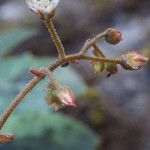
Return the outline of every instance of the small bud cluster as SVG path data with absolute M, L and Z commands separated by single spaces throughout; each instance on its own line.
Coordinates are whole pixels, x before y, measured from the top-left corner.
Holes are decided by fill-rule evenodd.
M 95 72 L 96 74 L 100 74 L 105 71 L 106 72 L 108 73 L 108 77 L 113 74 L 116 74 L 118 72 L 117 65 L 112 63 L 108 63 L 100 62 L 92 61 L 92 63 L 94 67 Z M 104 54 L 97 48 L 99 47 L 94 46 L 93 55 L 99 58 L 103 57 L 104 58 L 105 58 Z
M 40 71 L 35 70 L 37 69 L 31 68 L 31 73 L 38 77 L 47 77 L 50 81 L 47 86 L 47 94 L 45 98 L 46 101 L 48 105 L 52 106 L 54 109 L 56 111 L 65 106 L 70 106 L 75 107 L 76 105 L 75 97 L 74 97 L 73 93 L 69 87 L 65 87 L 60 85 L 51 71 L 46 67 L 42 67 L 40 70 Z
M 148 62 L 149 58 L 146 57 L 138 51 L 130 51 L 126 53 L 122 55 L 121 54 L 120 61 L 121 62 L 120 65 L 126 70 L 139 70 L 141 68 Z M 118 71 L 117 64 L 115 63 L 108 63 L 93 61 L 92 64 L 94 65 L 94 69 L 97 74 L 99 74 L 103 72 L 104 71 L 109 72 L 108 77 L 113 74 L 116 74 Z M 110 44 L 117 44 L 122 40 L 122 36 L 121 32 L 116 29 L 112 28 L 108 28 L 105 32 L 104 36 L 103 36 L 106 42 L 108 42 Z M 93 46 L 94 48 L 93 54 L 98 58 L 106 58 L 103 54 L 98 47 Z

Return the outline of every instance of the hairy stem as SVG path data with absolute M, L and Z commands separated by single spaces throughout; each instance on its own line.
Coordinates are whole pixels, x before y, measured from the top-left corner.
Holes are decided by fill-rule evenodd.
M 34 87 L 43 79 L 42 77 L 38 78 L 39 77 L 34 77 L 24 88 L 12 102 L 8 107 L 6 111 L 4 113 L 0 122 L 0 130 L 6 122 L 9 117 L 11 114 L 19 104 L 21 102 L 22 102 L 26 95 L 30 92 L 31 92 Z M 100 58 L 78 54 L 72 54 L 74 55 L 70 55 L 66 56 L 64 60 L 58 60 L 50 66 L 48 67 L 50 71 L 53 71 L 54 70 L 64 63 L 70 61 L 83 59 L 84 60 L 94 61 L 105 62 L 118 64 L 122 64 L 121 63 L 120 59 L 114 59 Z
M 89 48 L 93 46 L 97 40 L 105 36 L 107 32 L 107 30 L 97 35 L 91 39 L 88 39 L 85 43 L 83 47 L 80 52 L 80 54 L 85 54 Z
M 23 102 L 24 97 L 30 92 L 31 92 L 34 87 L 42 80 L 42 78 L 34 77 L 24 88 L 16 97 L 8 107 L 4 113 L 0 122 L 0 131 L 1 129 L 11 114 L 19 104 L 22 100 Z M 62 64 L 62 61 L 56 61 L 56 62 L 48 68 L 52 71 L 58 67 Z
M 4 115 L 3 115 L 1 120 L 0 123 L 0 129 L 1 129 L 7 120 L 10 115 L 17 106 L 23 99 L 33 88 L 34 87 L 36 86 L 39 81 L 40 83 L 41 78 L 34 77 L 24 88 L 19 94 L 13 101 L 4 113 Z
M 79 54 L 75 54 L 73 55 L 69 55 L 65 57 L 65 61 L 80 60 L 80 59 L 85 60 L 93 61 L 102 62 L 109 63 L 120 64 L 123 62 L 119 59 L 110 59 L 101 57 L 97 57 L 84 55 Z
M 49 32 L 50 32 L 52 38 L 55 45 L 56 46 L 59 57 L 59 59 L 64 59 L 65 57 L 65 50 L 62 43 L 61 42 L 61 41 L 57 33 L 53 23 L 51 19 L 45 19 L 44 22 L 46 26 L 47 27 Z
M 50 66 L 44 70 L 43 70 L 46 76 L 48 76 L 50 79 L 55 81 L 55 79 L 49 70 L 52 71 L 53 71 L 60 66 L 63 66 L 64 64 L 65 63 L 74 62 L 81 59 L 83 60 L 106 63 L 118 64 L 122 65 L 123 61 L 118 58 L 112 59 L 106 58 L 102 51 L 97 47 L 96 42 L 99 39 L 103 38 L 108 32 L 108 30 L 106 30 L 103 32 L 90 39 L 87 40 L 84 45 L 80 52 L 77 54 L 68 55 L 66 56 L 64 47 L 58 34 L 54 26 L 52 19 L 48 19 L 51 17 L 49 16 L 45 16 L 47 17 L 42 18 L 48 30 L 57 49 L 58 55 L 59 55 L 59 59 L 56 61 Z M 2 116 L 2 117 L 0 121 L 0 131 L 10 116 L 17 107 L 24 99 L 27 94 L 31 92 L 34 87 L 43 79 L 43 76 L 35 76 L 24 88 L 24 89 L 20 91 L 20 92 L 8 107 Z M 98 53 L 98 57 L 92 56 L 88 56 L 84 54 L 92 47 L 95 49 L 95 54 Z M 11 140 L 13 137 L 14 136 L 8 135 L 0 135 L 0 142 Z

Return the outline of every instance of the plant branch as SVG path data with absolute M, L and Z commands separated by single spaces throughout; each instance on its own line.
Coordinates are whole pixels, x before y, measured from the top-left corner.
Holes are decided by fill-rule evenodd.
M 91 39 L 86 40 L 86 41 L 83 47 L 80 52 L 80 54 L 85 54 L 89 48 L 93 46 L 97 40 L 103 37 L 107 34 L 107 30 L 105 30 L 105 31 L 97 35 Z
M 28 93 L 32 91 L 32 90 L 43 78 L 34 77 L 24 88 L 12 102 L 5 112 L 4 113 L 0 122 L 0 129 L 1 129 L 11 114 L 18 105 L 24 98 Z M 106 62 L 118 64 L 121 64 L 121 61 L 118 59 L 114 59 L 100 58 L 89 56 L 78 54 L 72 54 L 74 55 L 69 55 L 65 57 L 65 60 L 58 60 L 53 64 L 50 66 L 49 65 L 49 70 L 51 71 L 55 70 L 58 67 L 65 62 L 76 60 L 80 60 L 80 59 L 93 61 L 93 60 L 95 61 Z
M 44 22 L 47 28 L 50 33 L 54 43 L 57 49 L 58 55 L 59 55 L 59 59 L 64 59 L 65 57 L 65 50 L 62 43 L 61 42 L 61 41 L 54 26 L 53 21 L 50 19 L 44 19 Z
M 24 88 L 16 97 L 8 107 L 4 113 L 0 122 L 0 131 L 1 129 L 11 114 L 19 104 L 22 100 L 23 102 L 24 97 L 30 92 L 31 92 L 34 87 L 44 78 L 40 77 L 42 78 L 34 77 Z M 49 67 L 50 70 L 52 71 L 58 67 L 62 64 L 62 61 L 57 60 L 55 63 L 50 66 Z
M 120 59 L 108 59 L 104 57 L 98 57 L 83 55 L 82 53 L 92 46 L 93 46 L 96 40 L 101 37 L 105 34 L 105 32 L 103 33 L 98 35 L 90 41 L 86 42 L 84 47 L 81 51 L 80 53 L 76 54 L 69 55 L 65 56 L 63 49 L 59 49 L 58 50 L 59 53 L 61 58 L 62 59 L 58 60 L 52 64 L 52 65 L 48 67 L 50 71 L 54 71 L 57 67 L 61 66 L 63 63 L 67 62 L 71 62 L 76 60 L 80 60 L 81 59 L 90 61 L 105 62 L 109 63 L 120 64 L 122 63 Z M 44 78 L 41 77 L 34 77 L 24 88 L 17 96 L 8 107 L 4 113 L 0 122 L 0 131 L 1 129 L 11 114 L 19 104 L 19 103 L 23 101 L 24 97 L 30 92 L 31 92 L 34 87 Z M 61 47 L 61 42 L 59 42 L 59 38 L 57 38 L 57 34 L 55 34 L 54 28 L 51 26 L 53 26 L 51 21 L 50 21 L 46 23 L 48 23 L 48 30 L 49 28 L 51 33 L 52 31 L 52 35 L 55 42 L 58 47 L 58 48 Z M 61 52 L 61 54 L 59 50 L 63 50 Z M 63 56 L 63 60 L 62 58 Z
M 78 54 L 73 54 L 75 55 L 69 55 L 65 57 L 65 61 L 80 60 L 80 59 L 85 60 L 93 61 L 102 62 L 109 63 L 120 64 L 123 62 L 118 58 L 119 59 L 115 58 L 117 59 L 111 59 L 100 57 L 102 58 L 98 57 L 90 56 Z

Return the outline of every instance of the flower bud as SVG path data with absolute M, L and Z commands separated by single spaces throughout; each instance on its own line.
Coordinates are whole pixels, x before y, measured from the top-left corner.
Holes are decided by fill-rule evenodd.
M 48 18 L 52 17 L 57 6 L 60 0 L 26 0 L 26 2 L 29 8 L 35 13 L 39 16 L 41 17 L 39 18 Z
M 70 89 L 71 88 L 65 87 L 57 88 L 59 87 L 57 87 L 53 84 L 48 84 L 47 88 L 48 90 L 47 94 L 45 98 L 46 101 L 48 105 L 51 105 L 54 109 L 56 111 L 65 106 L 71 106 L 75 107 L 76 106 L 76 102 L 72 92 Z
M 99 74 L 103 72 L 105 68 L 105 63 L 95 62 L 93 62 L 94 68 L 96 74 Z
M 102 73 L 104 71 L 105 67 L 105 63 L 101 62 L 92 61 L 92 63 L 94 67 L 95 73 L 98 74 Z M 102 57 L 106 58 L 105 57 L 104 55 L 96 45 L 93 45 L 94 49 L 93 51 L 93 55 L 99 58 Z
M 57 90 L 54 84 L 48 84 L 47 89 L 47 94 L 45 98 L 47 104 L 53 107 L 55 111 L 60 110 L 58 109 L 62 108 L 62 103 L 59 97 L 58 98 Z
M 70 88 L 66 87 L 64 87 L 59 91 L 58 92 L 58 96 L 60 99 L 63 105 L 66 105 L 75 107 L 76 105 L 75 97 L 74 96 Z
M 109 28 L 105 31 L 107 32 L 105 36 L 106 43 L 107 41 L 109 44 L 113 44 L 113 45 L 117 44 L 122 40 L 122 36 L 121 32 L 116 29 L 112 28 Z
M 8 135 L 0 135 L 0 143 L 3 143 L 12 141 L 14 138 L 15 137 L 11 134 L 6 134 Z
M 125 69 L 128 70 L 137 70 L 141 68 L 148 62 L 149 58 L 146 57 L 142 54 L 137 51 L 133 51 L 129 52 L 126 52 L 128 53 L 124 54 L 121 56 L 122 62 L 121 66 Z
M 112 74 L 116 74 L 118 71 L 117 65 L 112 63 L 106 63 L 106 70 L 109 74 L 108 73 L 108 77 L 112 75 Z

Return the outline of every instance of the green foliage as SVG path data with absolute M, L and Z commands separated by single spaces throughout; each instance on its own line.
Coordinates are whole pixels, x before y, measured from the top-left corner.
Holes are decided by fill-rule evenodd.
M 16 136 L 14 143 L 10 144 L 6 144 L 6 146 L 16 149 L 24 148 L 30 150 L 36 149 L 39 150 L 49 150 L 47 149 L 54 150 L 71 150 L 69 149 L 76 150 L 81 150 L 85 149 L 88 150 L 92 150 L 96 149 L 99 139 L 91 130 L 76 120 L 70 118 L 57 112 L 58 113 L 42 113 L 39 111 L 35 111 L 37 112 L 32 112 L 17 114 L 15 116 L 11 117 L 4 129 L 3 131 L 6 133 L 10 132 L 15 134 Z
M 27 28 L 23 28 L 19 27 L 21 28 L 15 28 L 9 31 L 0 33 L 0 55 L 2 55 L 13 49 L 15 47 L 20 43 L 23 42 L 35 34 L 36 32 L 35 30 Z

